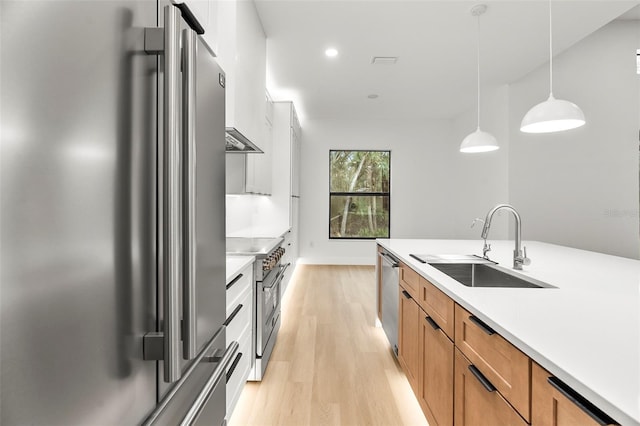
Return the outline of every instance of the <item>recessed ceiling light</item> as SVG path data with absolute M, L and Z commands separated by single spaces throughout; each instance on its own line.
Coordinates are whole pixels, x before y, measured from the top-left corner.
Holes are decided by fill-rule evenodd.
M 325 55 L 328 57 L 335 57 L 339 54 L 338 53 L 337 49 L 333 48 L 329 48 L 325 50 Z
M 376 99 L 380 96 L 377 94 L 369 94 L 367 97 L 370 99 Z

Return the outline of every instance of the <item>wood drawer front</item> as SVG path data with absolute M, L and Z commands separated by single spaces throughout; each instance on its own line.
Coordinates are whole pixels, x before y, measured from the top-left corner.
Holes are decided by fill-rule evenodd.
M 610 425 L 615 424 L 613 420 L 578 395 L 571 395 L 573 391 L 565 387 L 561 387 L 564 392 L 555 387 L 549 382 L 550 377 L 553 381 L 553 375 L 535 363 L 533 363 L 532 372 L 532 426 L 572 426 L 576 425 L 587 426 L 594 426 L 604 424 Z M 565 394 L 569 393 L 584 409 L 580 407 Z M 586 411 L 592 412 L 590 416 Z
M 455 353 L 455 384 L 454 420 L 456 426 L 499 425 L 528 425 L 502 396 L 499 392 L 487 390 L 469 368 L 472 363 L 456 348 Z
M 455 344 L 464 354 L 482 373 L 526 420 L 530 422 L 531 374 L 531 362 L 529 358 L 497 333 L 490 334 L 470 319 L 474 316 L 463 308 L 456 304 L 455 309 Z
M 420 276 L 420 289 L 418 302 L 425 312 L 432 317 L 450 339 L 454 340 L 454 331 L 455 327 L 454 320 L 455 304 L 453 300 L 427 280 Z
M 405 264 L 400 261 L 400 284 L 410 293 L 413 298 L 417 300 L 420 290 L 420 278 L 419 274 Z
M 420 369 L 420 386 L 418 398 L 420 404 L 430 425 L 435 426 L 453 426 L 454 406 L 454 345 L 447 335 L 424 315 L 422 314 L 420 330 L 420 347 L 422 355 Z

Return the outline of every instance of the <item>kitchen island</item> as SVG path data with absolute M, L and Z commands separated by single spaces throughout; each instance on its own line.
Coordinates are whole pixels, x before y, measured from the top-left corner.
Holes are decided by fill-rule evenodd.
M 480 288 L 466 287 L 438 270 L 413 258 L 409 254 L 482 254 L 482 240 L 438 240 L 378 239 L 377 243 L 463 308 L 483 322 L 531 359 L 563 382 L 616 421 L 624 425 L 640 425 L 640 261 L 532 241 L 524 242 L 532 262 L 521 271 L 513 272 L 550 284 L 556 288 Z M 503 268 L 512 269 L 514 241 L 493 241 L 489 257 Z

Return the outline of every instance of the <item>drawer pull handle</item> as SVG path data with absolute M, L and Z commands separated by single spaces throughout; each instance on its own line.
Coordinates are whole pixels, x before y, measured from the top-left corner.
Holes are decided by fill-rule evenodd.
M 548 377 L 547 382 L 557 390 L 585 413 L 599 424 L 603 426 L 605 425 L 616 424 L 616 422 L 595 406 L 564 383 L 555 377 Z
M 223 324 L 224 326 L 228 326 L 233 320 L 237 315 L 243 307 L 242 303 L 241 305 L 240 303 L 234 310 L 229 317 L 225 320 Z
M 440 328 L 440 327 L 435 320 L 428 316 L 426 316 L 425 319 L 434 330 L 439 330 Z
M 239 281 L 243 276 L 243 274 L 241 273 L 233 279 L 230 283 L 226 285 L 226 288 L 227 290 Z
M 472 364 L 471 363 L 468 367 L 468 368 L 471 372 L 488 392 L 492 392 L 496 391 L 496 389 L 494 385 Z
M 410 294 L 407 291 L 403 290 L 402 289 L 402 293 L 405 298 L 410 299 L 412 298 Z
M 470 315 L 469 320 L 475 324 L 484 331 L 487 335 L 491 335 L 495 334 L 495 330 L 494 330 L 478 318 L 475 316 L 471 316 Z
M 243 354 L 243 353 L 239 352 L 236 356 L 232 363 L 230 368 L 226 374 L 226 383 L 228 383 L 232 376 Z

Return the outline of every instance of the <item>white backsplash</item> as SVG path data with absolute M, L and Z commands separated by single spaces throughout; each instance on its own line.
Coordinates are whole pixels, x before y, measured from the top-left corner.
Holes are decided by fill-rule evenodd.
M 242 195 L 226 195 L 226 237 L 278 237 L 288 230 L 288 217 L 283 217 L 282 212 L 280 212 L 270 196 L 244 194 Z

